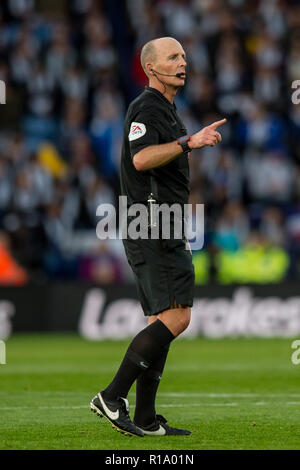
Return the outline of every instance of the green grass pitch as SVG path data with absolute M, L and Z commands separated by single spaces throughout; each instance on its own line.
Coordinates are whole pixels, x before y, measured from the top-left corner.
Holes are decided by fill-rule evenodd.
M 89 342 L 75 335 L 22 335 L 14 334 L 6 343 L 6 365 L 0 365 L 0 449 L 42 449 L 167 450 L 258 449 L 300 449 L 300 367 L 291 363 L 291 339 L 231 339 L 213 340 L 209 339 L 177 340 L 172 344 L 166 368 L 161 382 L 157 403 L 157 412 L 164 415 L 170 424 L 192 430 L 192 436 L 176 437 L 128 437 L 116 432 L 106 420 L 99 418 L 89 410 L 90 399 L 111 380 L 130 341 L 119 341 Z M 134 409 L 135 396 L 133 387 L 129 395 L 132 417 Z

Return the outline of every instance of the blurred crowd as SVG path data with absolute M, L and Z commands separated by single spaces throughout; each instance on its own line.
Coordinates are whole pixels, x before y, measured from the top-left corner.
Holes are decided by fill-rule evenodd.
M 5 0 L 0 5 L 0 77 L 7 85 L 7 100 L 0 117 L 0 246 L 14 257 L 13 262 L 27 273 L 26 279 L 38 282 L 49 279 L 74 279 L 103 283 L 121 282 L 132 278 L 120 240 L 99 241 L 96 236 L 97 208 L 102 202 L 118 206 L 120 153 L 124 118 L 128 104 L 142 91 L 147 82 L 139 62 L 140 51 L 144 43 L 156 37 L 171 36 L 180 40 L 186 52 L 188 64 L 186 85 L 176 99 L 177 108 L 191 135 L 216 119 L 226 117 L 228 122 L 222 129 L 223 143 L 219 146 L 193 151 L 191 155 L 191 203 L 205 203 L 205 241 L 203 251 L 208 259 L 194 258 L 205 266 L 205 281 L 222 279 L 217 274 L 220 253 L 236 256 L 249 248 L 270 254 L 274 247 L 286 256 L 278 279 L 300 279 L 300 106 L 292 102 L 293 82 L 300 79 L 300 2 L 296 0 L 128 0 L 72 0 L 59 2 L 27 0 Z M 265 265 L 273 261 L 268 257 L 262 261 Z M 0 284 L 2 279 L 2 265 L 0 259 Z

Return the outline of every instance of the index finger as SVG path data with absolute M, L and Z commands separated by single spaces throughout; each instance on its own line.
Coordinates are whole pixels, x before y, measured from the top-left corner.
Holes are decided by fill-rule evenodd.
M 224 118 L 224 119 L 217 121 L 213 123 L 209 126 L 207 127 L 210 127 L 215 130 L 215 129 L 224 124 L 227 122 L 227 119 Z

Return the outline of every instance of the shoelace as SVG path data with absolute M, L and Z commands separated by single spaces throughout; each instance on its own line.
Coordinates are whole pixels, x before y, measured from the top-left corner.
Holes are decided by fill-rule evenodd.
M 127 413 L 129 413 L 129 403 L 127 399 L 122 397 L 120 397 L 120 399 L 125 405 Z
M 159 424 L 160 423 L 166 424 L 167 422 L 167 420 L 161 415 L 156 415 L 156 420 Z
M 126 403 L 124 399 L 120 398 L 119 401 L 120 401 L 121 409 L 124 413 L 124 418 L 126 421 L 130 421 L 131 422 L 129 415 L 129 410 Z

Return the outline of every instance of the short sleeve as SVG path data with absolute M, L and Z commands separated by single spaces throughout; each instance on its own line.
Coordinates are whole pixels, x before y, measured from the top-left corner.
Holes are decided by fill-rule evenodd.
M 136 153 L 149 146 L 154 145 L 158 145 L 160 141 L 159 125 L 158 124 L 150 110 L 146 111 L 147 110 L 139 112 L 134 118 L 134 121 L 131 122 L 130 125 L 128 137 L 129 141 L 131 155 L 132 159 Z

